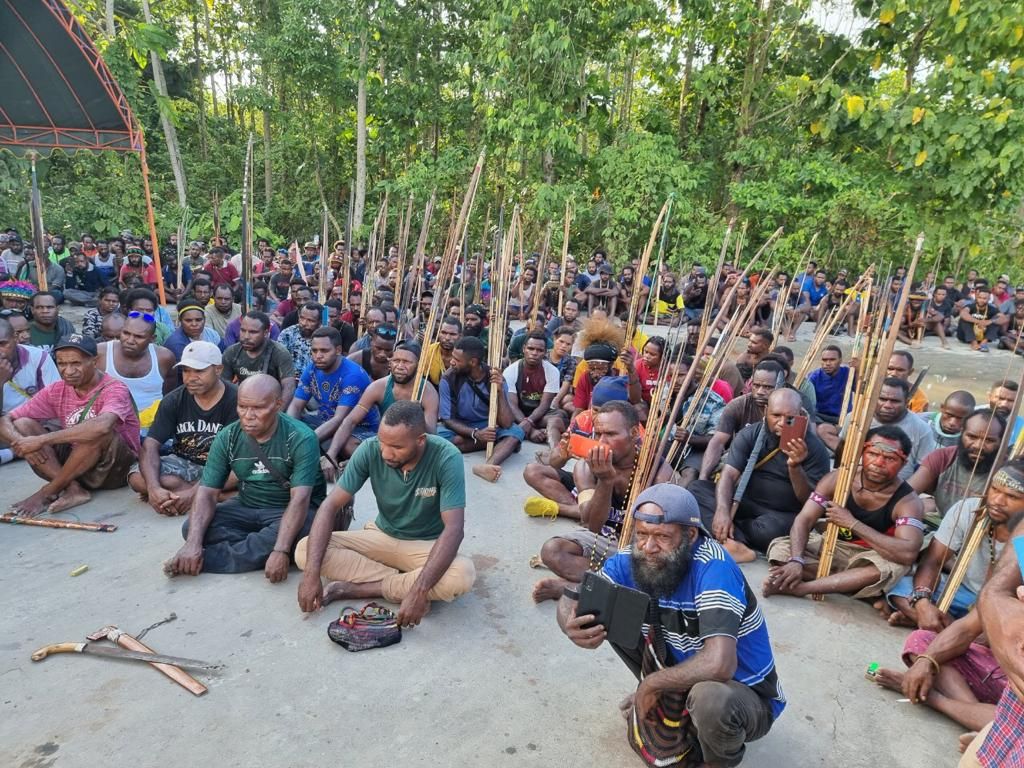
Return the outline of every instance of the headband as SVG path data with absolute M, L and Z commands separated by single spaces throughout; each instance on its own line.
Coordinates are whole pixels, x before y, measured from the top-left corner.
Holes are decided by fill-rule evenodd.
M 30 299 L 36 291 L 35 287 L 31 282 L 15 280 L 12 280 L 0 283 L 0 296 L 23 299 Z
M 612 346 L 606 343 L 600 343 L 589 344 L 584 353 L 584 361 L 605 361 L 611 363 L 615 361 L 618 355 L 617 350 Z
M 1014 478 L 1003 468 L 993 478 L 993 483 L 997 483 L 1012 491 L 1024 493 L 1024 484 Z
M 205 310 L 197 304 L 191 303 L 184 306 L 178 308 L 178 314 L 180 315 L 187 311 L 192 310 L 196 310 L 204 313 L 205 315 Z
M 864 443 L 863 450 L 867 450 L 869 448 L 876 448 L 884 453 L 893 453 L 898 455 L 904 461 L 907 459 L 907 455 L 900 449 L 885 442 L 881 442 L 873 439 L 872 441 Z

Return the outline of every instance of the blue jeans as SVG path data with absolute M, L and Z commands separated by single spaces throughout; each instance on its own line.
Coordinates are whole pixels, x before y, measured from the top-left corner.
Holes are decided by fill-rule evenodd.
M 203 571 L 215 573 L 238 573 L 263 569 L 275 545 L 284 509 L 251 509 L 242 506 L 237 497 L 218 504 L 213 518 L 204 536 Z M 308 535 L 316 512 L 316 506 L 309 507 L 303 527 L 295 538 L 296 543 Z M 183 537 L 188 538 L 188 520 L 182 526 Z
M 521 442 L 525 441 L 526 437 L 525 433 L 519 425 L 514 424 L 508 428 L 497 428 L 497 438 L 512 437 Z M 456 436 L 456 433 L 442 425 L 438 425 L 437 430 L 437 435 L 451 442 L 452 442 Z M 467 425 L 473 429 L 486 429 L 489 424 L 485 421 L 480 422 L 466 422 Z
M 948 613 L 955 618 L 960 618 L 967 614 L 970 609 L 977 601 L 977 594 L 962 584 L 956 592 Z M 886 594 L 886 600 L 892 610 L 897 610 L 892 598 L 899 597 L 909 599 L 913 591 L 914 585 L 913 575 L 909 575 L 902 578 L 893 589 Z M 940 578 L 939 584 L 934 593 L 936 597 L 940 596 L 947 581 L 947 576 L 944 572 Z

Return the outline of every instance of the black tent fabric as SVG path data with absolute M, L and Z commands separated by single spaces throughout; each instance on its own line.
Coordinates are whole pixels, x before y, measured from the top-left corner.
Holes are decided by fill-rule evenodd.
M 0 0 L 0 144 L 18 154 L 34 151 L 44 155 L 57 148 L 68 151 L 87 150 L 141 151 L 141 138 L 124 95 L 90 39 L 61 0 Z

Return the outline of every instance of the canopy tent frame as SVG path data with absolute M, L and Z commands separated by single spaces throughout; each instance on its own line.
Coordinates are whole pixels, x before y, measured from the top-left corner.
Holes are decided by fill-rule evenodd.
M 94 44 L 62 0 L 0 0 L 0 73 L 10 86 L 0 90 L 0 145 L 19 155 L 49 155 L 53 150 L 133 152 L 139 155 L 149 234 L 152 244 L 160 304 L 166 303 L 165 292 L 143 131 L 122 90 Z M 59 29 L 72 48 L 60 49 L 48 44 L 43 38 L 55 35 Z M 85 66 L 71 71 L 68 66 L 81 65 L 83 59 Z M 76 51 L 81 59 L 68 61 Z M 54 57 L 55 50 L 63 57 L 61 62 Z M 41 245 L 42 232 L 35 236 Z

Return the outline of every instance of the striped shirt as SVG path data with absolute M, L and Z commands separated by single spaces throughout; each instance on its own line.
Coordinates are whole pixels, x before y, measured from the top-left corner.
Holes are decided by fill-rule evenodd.
M 702 650 L 706 639 L 719 635 L 736 639 L 737 665 L 733 680 L 751 688 L 769 703 L 776 719 L 787 705 L 777 675 L 767 627 L 755 597 L 738 566 L 716 541 L 701 534 L 695 546 L 689 571 L 671 596 L 658 599 L 666 644 L 676 664 L 684 662 Z M 625 550 L 607 559 L 601 574 L 613 582 L 637 590 L 632 573 L 629 550 Z M 642 632 L 646 637 L 650 628 L 645 622 Z

